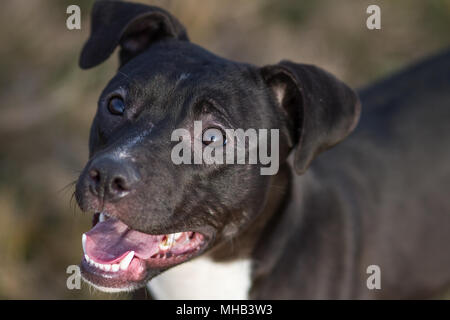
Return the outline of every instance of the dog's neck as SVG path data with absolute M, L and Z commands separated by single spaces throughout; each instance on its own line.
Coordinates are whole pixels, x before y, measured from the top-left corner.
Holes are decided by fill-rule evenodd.
M 229 240 L 222 243 L 214 248 L 209 254 L 212 260 L 219 262 L 225 262 L 240 259 L 246 259 L 250 257 L 258 241 L 263 238 L 263 233 L 269 221 L 275 214 L 279 214 L 283 209 L 283 205 L 284 201 L 289 194 L 292 173 L 290 168 L 286 163 L 280 167 L 278 174 L 273 176 L 267 194 L 267 199 L 262 211 L 254 220 L 249 223 L 246 229 L 236 236 Z
M 158 299 L 248 299 L 253 280 L 252 273 L 253 265 L 252 252 L 257 243 L 264 238 L 264 231 L 270 219 L 276 214 L 281 214 L 283 204 L 289 190 L 291 173 L 290 168 L 285 165 L 280 168 L 279 173 L 273 177 L 268 192 L 268 199 L 262 212 L 249 224 L 248 228 L 234 238 L 219 245 L 210 252 L 191 261 L 184 263 L 169 270 L 149 282 L 148 288 L 153 296 Z

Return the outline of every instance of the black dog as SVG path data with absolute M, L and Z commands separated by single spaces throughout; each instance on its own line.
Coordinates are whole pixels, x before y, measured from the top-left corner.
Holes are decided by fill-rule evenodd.
M 311 164 L 316 155 L 345 139 L 358 124 L 361 104 L 355 92 L 331 75 L 317 67 L 284 61 L 262 68 L 221 58 L 190 42 L 184 28 L 177 19 L 159 8 L 130 3 L 99 1 L 93 6 L 92 33 L 81 54 L 81 68 L 95 67 L 106 59 L 120 46 L 120 69 L 101 94 L 90 137 L 90 159 L 77 183 L 76 198 L 83 211 L 94 211 L 94 228 L 83 236 L 84 258 L 81 264 L 84 280 L 106 291 L 134 290 L 150 282 L 150 289 L 157 298 L 412 298 L 427 297 L 441 293 L 450 282 L 450 202 L 448 194 L 450 189 L 450 54 L 441 55 L 360 94 L 364 112 L 357 130 L 337 148 L 324 153 Z M 171 159 L 171 152 L 177 143 L 170 138 L 176 128 L 185 128 L 196 141 L 227 143 L 225 128 L 278 129 L 280 169 L 276 175 L 260 175 L 261 164 L 208 164 L 176 165 Z M 204 128 L 212 128 L 224 136 L 194 136 L 193 123 L 201 119 Z M 371 265 L 375 265 L 381 280 L 375 289 L 367 285 Z M 290 161 L 297 175 L 292 175 Z M 292 159 L 286 159 L 293 149 Z

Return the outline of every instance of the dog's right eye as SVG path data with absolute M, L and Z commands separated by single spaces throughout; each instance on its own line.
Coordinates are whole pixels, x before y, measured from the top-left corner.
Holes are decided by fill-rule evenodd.
M 227 141 L 225 132 L 221 129 L 216 127 L 210 127 L 212 128 L 208 128 L 203 132 L 202 137 L 202 141 L 204 145 L 210 145 L 214 147 L 218 146 L 222 146 L 226 144 Z
M 123 114 L 125 110 L 125 104 L 122 98 L 120 97 L 113 97 L 109 100 L 108 105 L 108 109 L 111 114 L 116 115 L 123 115 Z

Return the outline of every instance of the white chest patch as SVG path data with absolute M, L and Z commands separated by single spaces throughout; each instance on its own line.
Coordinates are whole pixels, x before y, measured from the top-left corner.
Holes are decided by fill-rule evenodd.
M 229 300 L 233 299 L 240 300 L 248 299 L 248 293 L 251 283 L 250 279 L 251 265 L 251 260 L 238 260 L 231 262 L 215 262 L 207 257 L 199 257 L 191 261 L 186 262 L 167 271 L 156 277 L 149 282 L 147 286 L 154 297 L 161 300 L 172 299 L 181 299 L 192 300 L 201 299 L 205 300 L 212 299 L 218 299 Z

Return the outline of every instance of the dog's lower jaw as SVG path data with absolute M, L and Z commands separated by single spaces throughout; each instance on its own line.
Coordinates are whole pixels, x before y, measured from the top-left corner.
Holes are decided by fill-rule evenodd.
M 90 281 L 84 277 L 82 277 L 82 280 L 88 284 L 91 287 L 102 292 L 111 293 L 130 292 L 131 292 L 139 288 L 139 286 L 131 285 L 127 287 L 115 288 L 100 286 Z
M 251 284 L 251 273 L 252 263 L 250 259 L 238 259 L 228 262 L 216 262 L 207 256 L 201 256 L 184 263 L 164 272 L 151 280 L 147 285 L 153 297 L 163 300 L 170 299 L 186 299 L 191 300 L 202 299 L 243 300 L 248 299 L 248 296 Z

